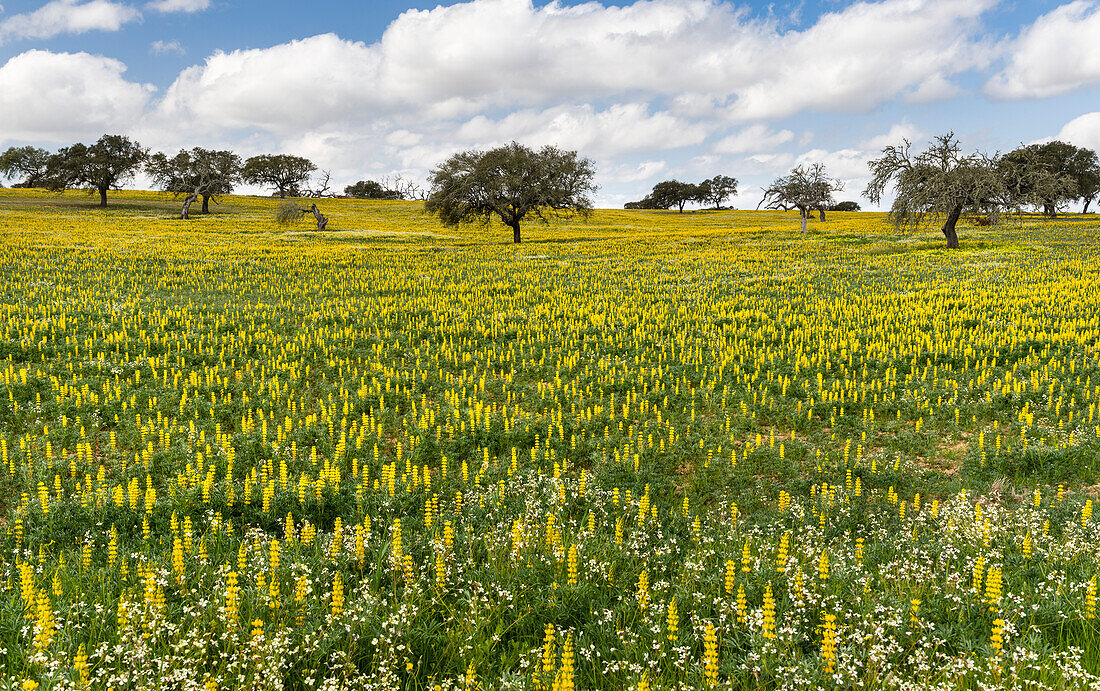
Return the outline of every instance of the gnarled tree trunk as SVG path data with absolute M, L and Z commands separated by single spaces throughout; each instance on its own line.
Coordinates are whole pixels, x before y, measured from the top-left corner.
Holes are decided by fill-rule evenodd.
M 823 209 L 819 209 L 819 221 L 821 222 L 825 222 L 826 218 L 825 213 L 825 209 L 821 208 Z
M 100 202 L 99 206 L 103 208 L 107 208 L 107 188 L 105 187 L 98 188 L 100 198 Z
M 187 196 L 183 203 L 180 218 L 185 220 L 189 219 L 189 208 L 196 200 L 199 195 L 199 190 L 197 189 Z
M 328 220 L 319 210 L 316 204 L 314 202 L 309 210 L 315 218 L 317 225 L 317 230 L 325 230 Z
M 519 244 L 521 241 L 520 225 L 518 220 L 507 223 L 512 228 L 513 232 L 513 239 L 515 244 Z
M 202 194 L 202 206 L 201 210 L 203 214 L 210 214 L 209 208 L 210 194 Z
M 1088 213 L 1088 209 L 1090 205 L 1093 198 L 1090 197 L 1085 199 L 1084 205 L 1083 207 L 1082 214 Z
M 800 209 L 801 231 L 804 235 L 807 231 L 808 209 Z
M 962 210 L 962 206 L 960 205 L 953 208 L 949 214 L 942 227 L 942 231 L 946 238 L 948 248 L 959 248 L 959 243 L 956 231 L 956 225 L 961 215 Z

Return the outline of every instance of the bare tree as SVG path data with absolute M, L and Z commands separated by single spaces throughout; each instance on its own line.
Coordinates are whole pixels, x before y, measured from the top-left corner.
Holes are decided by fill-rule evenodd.
M 322 170 L 321 175 L 316 188 L 310 188 L 305 190 L 304 196 L 311 198 L 320 198 L 333 195 L 330 190 L 331 173 L 327 170 Z
M 887 186 L 892 185 L 895 191 L 895 198 L 888 217 L 897 226 L 916 226 L 927 217 L 945 217 L 941 228 L 950 249 L 959 247 L 956 224 L 964 212 L 994 209 L 1008 197 L 1004 178 L 997 169 L 996 160 L 979 153 L 964 155 L 953 132 L 937 137 L 926 151 L 915 155 L 910 152 L 911 142 L 904 139 L 901 145 L 883 148 L 881 157 L 868 163 L 873 177 L 863 195 L 878 205 Z
M 815 163 L 808 167 L 798 166 L 787 175 L 776 179 L 770 186 L 764 189 L 764 196 L 757 208 L 763 207 L 769 209 L 781 210 L 796 209 L 800 212 L 801 232 L 806 232 L 809 213 L 814 210 L 819 212 L 824 221 L 824 210 L 834 203 L 832 194 L 843 189 L 843 183 L 827 175 L 823 164 Z

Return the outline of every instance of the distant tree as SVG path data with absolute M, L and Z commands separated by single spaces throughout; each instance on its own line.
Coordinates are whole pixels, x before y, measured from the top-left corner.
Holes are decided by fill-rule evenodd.
M 254 156 L 246 160 L 243 170 L 243 180 L 248 183 L 270 187 L 279 198 L 302 196 L 302 187 L 308 180 L 311 173 L 317 169 L 316 165 L 308 159 L 293 155 L 279 154 L 277 155 L 262 155 Z
M 372 180 L 361 180 L 353 184 L 346 186 L 344 190 L 345 195 L 351 197 L 359 199 L 394 200 L 402 198 L 400 192 L 396 190 L 386 188 L 379 182 Z
M 118 135 L 104 135 L 90 147 L 80 143 L 61 149 L 48 159 L 45 182 L 47 187 L 56 190 L 80 187 L 85 187 L 91 192 L 99 191 L 100 207 L 107 207 L 107 190 L 117 190 L 139 170 L 147 157 L 148 150 L 126 136 Z
M 702 191 L 699 185 L 684 182 L 677 180 L 658 182 L 648 196 L 652 201 L 654 208 L 667 209 L 676 206 L 681 214 L 687 202 L 701 200 Z
M 768 209 L 796 209 L 800 212 L 801 230 L 805 234 L 808 217 L 811 211 L 816 210 L 821 214 L 821 219 L 824 220 L 824 212 L 833 202 L 832 193 L 843 189 L 843 183 L 827 175 L 823 164 L 816 163 L 807 167 L 799 166 L 795 168 L 786 176 L 778 178 L 764 190 L 764 197 L 758 205 Z
M 861 210 L 860 205 L 854 201 L 843 201 L 838 203 L 830 205 L 828 208 L 829 211 L 838 212 L 856 212 Z
M 586 218 L 592 210 L 591 194 L 597 189 L 593 181 L 595 170 L 592 160 L 579 158 L 576 151 L 564 151 L 550 145 L 536 151 L 512 141 L 509 145 L 485 151 L 467 151 L 455 154 L 432 171 L 425 210 L 437 216 L 444 225 L 453 226 L 465 223 L 488 223 L 495 217 L 512 229 L 515 244 L 521 241 L 520 223 L 525 217 L 532 216 L 545 223 L 552 217 L 578 215 Z
M 1005 196 L 1005 183 L 995 161 L 979 153 L 963 155 L 958 140 L 950 133 L 937 137 L 926 151 L 915 155 L 910 152 L 911 144 L 907 139 L 900 145 L 883 148 L 881 157 L 868 163 L 873 177 L 863 194 L 875 204 L 880 204 L 885 188 L 892 185 L 896 194 L 888 218 L 898 226 L 916 226 L 927 217 L 945 217 L 942 227 L 949 248 L 959 247 L 956 225 L 963 212 L 982 212 L 996 207 Z
M 1075 199 L 1084 199 L 1087 204 L 1095 194 L 1094 188 L 1100 183 L 1100 162 L 1095 151 L 1059 141 L 1022 146 L 1002 156 L 999 163 L 1011 193 L 1019 204 L 1040 207 L 1047 216 L 1054 217 L 1062 206 Z
M 188 219 L 191 204 L 202 196 L 202 213 L 209 214 L 209 201 L 220 195 L 229 194 L 241 180 L 241 158 L 231 151 L 214 151 L 196 147 L 189 151 L 182 150 L 170 159 L 165 153 L 154 153 L 145 164 L 146 171 L 159 188 L 176 196 L 185 196 L 180 218 Z
M 713 204 L 716 209 L 720 209 L 722 203 L 737 193 L 738 181 L 733 177 L 722 175 L 717 175 L 697 185 L 697 199 L 702 203 Z
M 0 157 L 0 173 L 10 179 L 17 177 L 21 180 L 12 186 L 29 188 L 45 186 L 46 176 L 50 154 L 47 150 L 30 146 L 8 148 Z

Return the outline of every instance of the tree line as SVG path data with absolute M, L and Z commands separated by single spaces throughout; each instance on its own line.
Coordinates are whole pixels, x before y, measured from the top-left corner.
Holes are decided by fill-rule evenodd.
M 956 224 L 965 215 L 981 214 L 992 224 L 1002 212 L 1037 208 L 1052 217 L 1072 201 L 1082 201 L 1084 214 L 1100 192 L 1100 162 L 1095 151 L 1058 141 L 1022 146 L 1004 155 L 964 154 L 954 133 L 938 136 L 925 151 L 913 154 L 909 140 L 882 149 L 880 157 L 868 163 L 872 177 L 862 195 L 879 205 L 889 187 L 895 192 L 888 219 L 899 226 L 915 226 L 930 217 L 943 218 L 942 230 L 950 247 L 958 247 Z M 188 219 L 190 206 L 201 197 L 203 213 L 209 213 L 209 203 L 242 183 L 264 185 L 280 198 L 336 196 L 329 191 L 330 174 L 324 170 L 314 187 L 306 187 L 317 166 L 306 158 L 284 154 L 254 156 L 243 160 L 233 152 L 195 148 L 174 154 L 154 153 L 122 135 L 105 135 L 92 145 L 75 144 L 52 153 L 32 146 L 12 147 L 0 155 L 0 173 L 21 179 L 16 186 L 55 189 L 83 188 L 99 194 L 101 206 L 107 207 L 107 194 L 144 170 L 162 191 L 185 197 L 180 216 Z M 345 188 L 345 196 L 375 199 L 419 199 L 444 224 L 489 223 L 495 218 L 513 230 L 513 241 L 521 242 L 520 224 L 526 217 L 546 222 L 551 218 L 574 215 L 586 217 L 593 208 L 595 163 L 550 145 L 536 151 L 515 142 L 486 151 L 457 152 L 431 172 L 427 191 L 402 178 L 357 182 Z M 803 233 L 810 213 L 817 211 L 823 221 L 826 210 L 856 211 L 860 205 L 851 201 L 836 202 L 834 196 L 844 185 L 829 175 L 821 162 L 796 167 L 767 186 L 758 208 L 799 211 Z M 737 192 L 737 179 L 720 174 L 697 184 L 674 180 L 659 182 L 643 200 L 626 204 L 627 209 L 668 209 L 694 202 L 720 207 Z M 314 203 L 309 210 L 291 204 L 280 212 L 286 220 L 311 212 L 322 230 L 328 221 Z
M 92 145 L 77 143 L 52 152 L 33 146 L 10 147 L 0 155 L 0 174 L 17 181 L 13 187 L 42 188 L 50 190 L 85 189 L 99 195 L 101 208 L 108 206 L 108 192 L 119 189 L 141 171 L 146 173 L 158 189 L 184 199 L 180 218 L 189 219 L 191 205 L 201 198 L 201 213 L 208 214 L 210 202 L 233 191 L 239 184 L 255 184 L 269 189 L 276 197 L 336 197 L 329 189 L 331 175 L 323 170 L 312 188 L 310 182 L 318 167 L 307 158 L 288 154 L 263 154 L 244 159 L 232 151 L 200 148 L 182 149 L 174 155 L 161 152 L 153 153 L 136 141 L 121 135 L 104 135 Z M 398 175 L 378 181 L 362 180 L 344 188 L 344 196 L 374 199 L 406 199 L 422 197 L 421 187 Z

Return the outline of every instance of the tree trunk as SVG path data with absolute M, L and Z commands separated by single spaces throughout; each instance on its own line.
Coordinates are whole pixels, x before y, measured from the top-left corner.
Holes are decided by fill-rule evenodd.
M 819 209 L 819 221 L 821 222 L 825 222 L 826 218 L 825 214 L 825 210 L 822 208 L 823 209 Z
M 108 206 L 107 201 L 107 187 L 101 187 L 98 189 L 100 196 L 100 202 L 99 207 L 105 208 Z
M 1053 204 L 1049 203 L 1044 203 L 1044 214 L 1050 218 L 1056 218 L 1056 208 Z
M 319 210 L 316 204 L 312 204 L 310 210 L 310 211 L 315 217 L 317 224 L 317 230 L 325 230 L 328 220 Z
M 202 206 L 201 210 L 203 214 L 210 214 L 209 207 L 210 195 L 204 194 L 202 197 Z
M 678 205 L 679 209 L 679 213 L 683 214 L 683 210 L 686 202 L 679 202 Z
M 513 239 L 515 244 L 521 243 L 520 225 L 518 220 L 507 224 L 513 229 Z
M 807 231 L 807 226 L 808 210 L 800 210 L 801 227 L 801 231 L 804 235 Z
M 1082 214 L 1084 214 L 1088 213 L 1088 209 L 1092 199 L 1091 197 L 1085 199 L 1084 208 L 1083 206 Z
M 189 209 L 192 204 L 197 198 L 199 194 L 197 190 L 189 195 L 183 202 L 181 214 L 180 218 L 184 220 L 189 219 Z
M 942 227 L 942 231 L 946 238 L 948 248 L 959 248 L 959 243 L 955 227 L 961 215 L 962 210 L 962 206 L 960 205 L 952 209 Z

